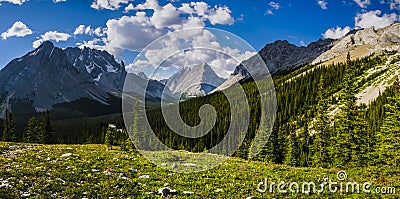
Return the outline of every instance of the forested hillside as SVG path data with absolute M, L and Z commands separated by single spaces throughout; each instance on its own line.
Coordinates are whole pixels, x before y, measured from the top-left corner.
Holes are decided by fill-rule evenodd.
M 277 114 L 274 127 L 267 144 L 261 153 L 254 159 L 263 161 L 294 166 L 336 167 L 351 166 L 362 166 L 380 164 L 399 165 L 398 159 L 399 139 L 398 126 L 400 87 L 397 77 L 389 76 L 386 72 L 399 67 L 398 55 L 394 52 L 385 52 L 376 55 L 372 55 L 362 59 L 352 60 L 348 58 L 347 63 L 308 65 L 290 74 L 274 78 L 277 100 Z M 210 104 L 216 109 L 218 116 L 215 126 L 207 136 L 197 139 L 188 139 L 175 134 L 165 125 L 160 109 L 153 109 L 148 112 L 149 119 L 154 131 L 165 144 L 175 149 L 198 151 L 203 151 L 210 148 L 222 140 L 229 126 L 230 116 L 229 103 L 222 93 L 216 93 L 202 98 L 191 99 L 180 104 L 181 117 L 188 125 L 198 125 L 200 121 L 198 110 L 204 104 Z M 259 94 L 254 83 L 246 83 L 243 87 L 248 97 L 251 111 L 251 122 L 244 142 L 235 155 L 242 158 L 248 158 L 248 154 L 259 125 L 260 111 L 260 105 Z M 360 104 L 355 96 L 364 89 L 367 85 L 376 84 L 380 78 L 392 78 L 386 81 L 393 84 L 389 87 L 374 101 L 368 105 Z M 383 70 L 373 70 L 384 66 Z
M 255 160 L 294 166 L 335 167 L 348 166 L 360 166 L 382 164 L 398 166 L 399 133 L 400 85 L 397 75 L 400 67 L 399 53 L 385 51 L 379 54 L 374 54 L 362 59 L 350 60 L 350 56 L 346 63 L 307 65 L 291 73 L 274 77 L 277 105 L 276 118 L 272 132 L 269 136 L 269 141 Z M 26 141 L 28 133 L 34 129 L 43 129 L 42 138 L 51 135 L 51 139 L 40 138 L 29 142 L 52 143 L 104 143 L 108 124 L 115 124 L 118 129 L 124 128 L 122 115 L 114 115 L 91 118 L 82 118 L 52 121 L 50 127 L 43 121 L 43 116 L 39 114 L 34 118 L 23 128 L 17 128 L 11 113 L 1 123 L 3 131 L 1 135 L 4 141 Z M 201 152 L 211 148 L 223 139 L 230 125 L 231 112 L 228 100 L 221 91 L 207 96 L 192 99 L 179 103 L 182 119 L 189 125 L 197 125 L 201 122 L 198 114 L 199 108 L 206 103 L 211 105 L 217 110 L 217 117 L 216 124 L 206 136 L 196 139 L 184 138 L 171 131 L 167 126 L 161 113 L 161 108 L 148 108 L 147 115 L 153 130 L 162 141 L 168 146 L 175 149 Z M 260 95 L 254 82 L 250 82 L 242 85 L 247 96 L 251 113 L 249 127 L 244 141 L 234 156 L 247 159 L 254 139 L 260 126 Z M 355 97 L 366 98 L 368 94 L 356 95 L 367 91 L 371 87 L 378 87 L 383 81 L 386 85 L 379 93 L 379 98 L 371 98 L 371 102 L 367 104 L 360 104 L 360 100 Z

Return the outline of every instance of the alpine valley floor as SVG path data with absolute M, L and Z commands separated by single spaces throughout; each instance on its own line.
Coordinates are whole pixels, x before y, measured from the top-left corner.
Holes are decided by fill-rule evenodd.
M 0 198 L 132 198 L 288 198 L 400 198 L 400 168 L 387 167 L 339 168 L 326 169 L 305 167 L 299 168 L 234 158 L 230 158 L 219 166 L 203 172 L 188 174 L 179 174 L 157 166 L 148 161 L 135 151 L 124 151 L 116 147 L 111 150 L 105 145 L 41 145 L 10 143 L 0 142 Z M 320 186 L 326 179 L 339 184 L 331 187 L 336 192 L 332 193 L 326 185 L 322 193 L 318 193 Z M 316 193 L 303 193 L 308 188 L 302 189 L 303 184 L 313 182 L 316 186 Z M 157 192 L 164 186 L 177 191 L 173 194 L 168 194 L 163 196 Z M 268 181 L 268 189 L 263 194 L 258 190 L 258 186 L 261 181 L 265 182 L 266 177 Z M 348 183 L 359 183 L 359 193 L 346 188 Z M 342 181 L 337 178 L 338 171 L 345 171 L 348 177 Z M 363 189 L 363 185 L 368 182 L 372 185 L 369 188 L 370 193 L 366 193 Z M 288 190 L 282 194 L 277 187 L 282 181 L 286 183 L 280 190 Z M 289 188 L 290 183 L 296 183 L 300 186 L 297 193 L 295 185 Z M 270 192 L 271 183 L 275 183 L 272 192 Z M 386 191 L 386 195 L 378 192 Z M 343 185 L 342 190 L 339 185 Z

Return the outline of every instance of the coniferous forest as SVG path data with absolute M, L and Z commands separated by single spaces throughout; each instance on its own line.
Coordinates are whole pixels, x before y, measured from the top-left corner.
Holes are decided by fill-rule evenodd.
M 295 71 L 274 77 L 277 105 L 276 117 L 273 128 L 268 141 L 259 155 L 252 159 L 267 162 L 302 167 L 361 167 L 369 165 L 382 165 L 399 166 L 399 152 L 400 83 L 397 77 L 389 81 L 393 84 L 382 92 L 376 100 L 367 105 L 357 103 L 356 94 L 372 79 L 386 71 L 382 71 L 378 74 L 365 75 L 367 71 L 375 68 L 386 63 L 389 56 L 395 53 L 386 51 L 381 54 L 373 55 L 360 59 L 350 60 L 350 53 L 346 62 L 327 65 L 307 65 Z M 126 146 L 129 141 L 123 122 L 122 116 L 118 114 L 106 116 L 50 121 L 51 112 L 39 113 L 32 117 L 25 125 L 17 125 L 11 112 L 6 110 L 5 118 L 1 123 L 1 137 L 3 141 L 19 141 L 31 143 L 106 143 L 110 145 L 122 145 Z M 201 152 L 211 148 L 222 140 L 229 127 L 231 114 L 229 102 L 222 92 L 217 92 L 207 96 L 186 100 L 179 104 L 181 117 L 189 125 L 196 126 L 201 121 L 197 111 L 203 104 L 211 104 L 217 110 L 217 121 L 210 133 L 203 137 L 196 139 L 184 138 L 171 131 L 166 124 L 161 113 L 161 109 L 153 106 L 147 108 L 147 115 L 152 129 L 163 143 L 174 149 Z M 242 85 L 247 96 L 251 112 L 249 128 L 244 141 L 234 155 L 244 159 L 249 159 L 249 152 L 258 129 L 263 130 L 260 126 L 260 95 L 254 82 L 249 82 Z M 111 134 L 109 124 L 116 124 Z M 119 141 L 110 141 L 110 136 Z M 392 60 L 390 64 L 396 64 L 396 60 Z M 140 133 L 140 124 L 136 130 Z

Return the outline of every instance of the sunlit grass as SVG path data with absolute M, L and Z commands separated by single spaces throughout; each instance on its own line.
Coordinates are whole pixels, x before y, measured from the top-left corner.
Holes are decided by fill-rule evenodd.
M 116 149 L 110 150 L 104 145 L 37 145 L 6 143 L 0 143 L 0 179 L 0 198 L 19 198 L 24 196 L 36 198 L 106 198 L 110 197 L 119 198 L 160 198 L 161 194 L 157 194 L 158 189 L 168 187 L 177 191 L 177 195 L 167 197 L 188 198 L 243 198 L 247 197 L 262 198 L 327 198 L 339 198 L 346 197 L 350 198 L 383 197 L 392 198 L 399 197 L 399 193 L 395 195 L 357 194 L 337 193 L 333 195 L 327 192 L 311 194 L 277 193 L 261 193 L 257 191 L 257 184 L 265 178 L 278 183 L 283 180 L 288 183 L 293 182 L 313 182 L 317 183 L 326 178 L 337 180 L 336 174 L 340 169 L 302 168 L 295 168 L 282 165 L 273 165 L 260 162 L 250 161 L 234 158 L 230 158 L 225 162 L 214 168 L 206 171 L 188 174 L 182 173 L 177 173 L 155 165 L 146 160 L 143 156 L 136 152 L 127 152 Z M 381 167 L 371 167 L 346 170 L 349 180 L 362 183 L 368 181 L 372 182 L 373 186 L 392 186 L 399 190 L 400 174 L 400 169 Z M 172 152 L 163 154 L 169 156 L 185 152 Z M 186 159 L 185 162 L 193 162 L 195 159 Z M 170 167 L 172 163 L 167 163 L 164 167 Z

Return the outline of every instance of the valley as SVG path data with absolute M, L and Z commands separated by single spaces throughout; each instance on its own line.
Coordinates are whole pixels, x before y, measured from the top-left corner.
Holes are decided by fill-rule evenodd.
M 235 158 L 230 158 L 220 166 L 204 172 L 188 174 L 173 173 L 150 163 L 135 151 L 125 151 L 116 147 L 110 151 L 105 145 L 52 145 L 20 144 L 0 142 L 0 194 L 3 199 L 11 198 L 106 198 L 110 197 L 125 198 L 159 198 L 163 195 L 158 191 L 167 188 L 177 191 L 169 194 L 163 194 L 167 198 L 230 198 L 234 195 L 238 198 L 282 198 L 286 197 L 295 198 L 366 198 L 370 197 L 389 198 L 399 197 L 399 193 L 377 193 L 377 187 L 381 187 L 391 191 L 393 187 L 398 191 L 400 170 L 387 167 L 375 167 L 349 168 L 344 170 L 347 174 L 347 179 L 343 181 L 337 180 L 337 173 L 342 169 L 334 168 L 329 169 L 313 168 L 300 168 Z M 258 184 L 265 181 L 266 177 L 269 183 L 284 181 L 288 183 L 295 182 L 313 182 L 318 185 L 326 179 L 330 179 L 338 183 L 357 182 L 361 185 L 365 182 L 371 182 L 370 193 L 363 192 L 355 193 L 337 190 L 333 195 L 327 187 L 323 193 L 302 193 L 301 188 L 297 191 L 291 192 L 286 185 L 287 193 L 281 193 L 275 185 L 273 192 L 261 192 L 256 188 L 265 189 Z M 11 155 L 11 151 L 19 151 Z

